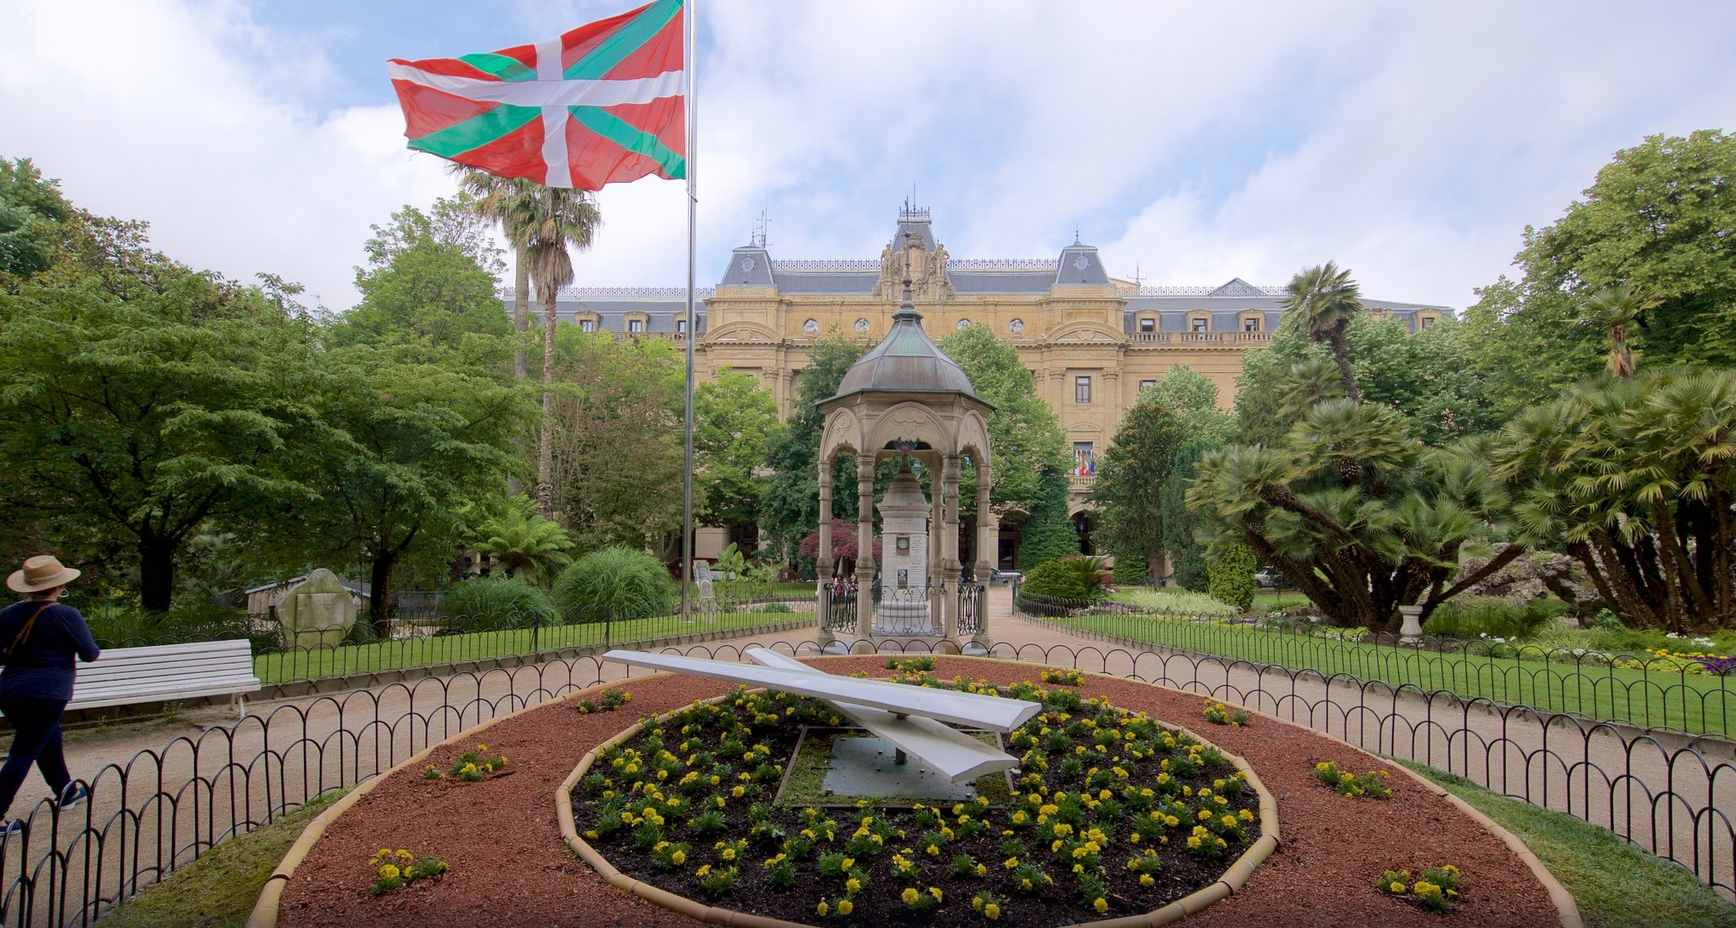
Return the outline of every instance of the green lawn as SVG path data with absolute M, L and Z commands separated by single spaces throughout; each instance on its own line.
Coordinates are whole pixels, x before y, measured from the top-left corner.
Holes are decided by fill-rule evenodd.
M 332 649 L 304 649 L 256 654 L 254 674 L 266 683 L 321 679 L 374 672 L 434 666 L 513 656 L 521 656 L 559 649 L 639 641 L 773 625 L 797 626 L 814 623 L 814 613 L 747 611 L 684 620 L 677 616 L 663 616 L 631 621 L 484 632 L 343 646 Z
M 1056 617 L 1059 624 L 1152 645 L 1327 674 L 1342 674 L 1362 680 L 1417 687 L 1426 691 L 1448 691 L 1464 696 L 1646 726 L 1665 726 L 1695 733 L 1736 734 L 1736 679 L 1711 675 L 1555 662 L 1536 657 L 1497 657 L 1460 653 L 1440 653 L 1300 635 L 1291 632 L 1202 620 L 1144 615 L 1093 615 Z
M 266 882 L 305 826 L 343 792 L 333 791 L 268 825 L 217 845 L 195 861 L 172 872 L 166 878 L 104 915 L 99 922 L 105 928 L 242 928 Z
M 1462 778 L 1417 764 L 1395 761 L 1437 782 L 1519 837 L 1574 897 L 1587 928 L 1626 928 L 1638 925 L 1660 928 L 1725 928 L 1736 924 L 1736 908 L 1685 869 L 1633 846 L 1606 829 L 1485 790 Z M 1476 874 L 1467 872 L 1463 878 L 1474 886 Z

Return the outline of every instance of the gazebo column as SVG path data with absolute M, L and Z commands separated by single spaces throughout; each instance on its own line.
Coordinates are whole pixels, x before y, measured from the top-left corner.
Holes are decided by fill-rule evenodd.
M 943 638 L 951 639 L 957 635 L 957 607 L 956 594 L 961 573 L 958 548 L 959 532 L 959 507 L 960 457 L 956 452 L 945 455 L 942 473 L 943 497 L 941 533 L 942 537 L 942 579 Z
M 928 546 L 927 589 L 925 595 L 930 605 L 930 618 L 931 628 L 944 633 L 944 578 L 943 574 L 944 552 L 943 514 L 944 508 L 942 471 L 943 463 L 937 454 L 934 467 L 929 470 L 930 478 L 929 496 L 931 507 L 927 536 Z
M 976 468 L 977 524 L 976 558 L 974 568 L 974 582 L 982 591 L 977 600 L 978 618 L 976 632 L 972 641 L 986 649 L 991 641 L 988 626 L 989 613 L 987 592 L 988 580 L 994 565 L 994 556 L 989 552 L 998 550 L 998 527 L 991 512 L 989 496 L 992 483 L 990 465 L 986 460 L 977 462 Z
M 856 574 L 858 581 L 858 612 L 856 630 L 858 637 L 868 638 L 872 636 L 874 604 L 871 590 L 875 568 L 875 560 L 872 553 L 875 463 L 872 450 L 857 454 L 859 514 L 858 531 L 858 553 Z
M 818 581 L 817 598 L 822 605 L 829 606 L 829 588 L 834 566 L 831 550 L 832 494 L 833 477 L 831 463 L 823 458 L 819 465 L 818 483 L 819 491 L 819 516 L 818 537 L 819 543 L 816 561 Z M 828 608 L 820 608 L 816 610 L 818 618 L 818 627 L 816 631 L 816 642 L 823 648 L 833 642 L 833 637 L 828 627 L 829 612 Z

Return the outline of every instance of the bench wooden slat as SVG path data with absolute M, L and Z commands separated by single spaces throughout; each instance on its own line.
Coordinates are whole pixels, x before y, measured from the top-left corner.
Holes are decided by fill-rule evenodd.
M 90 708 L 225 695 L 242 695 L 258 691 L 262 684 L 253 674 L 250 642 L 241 639 L 170 645 L 156 645 L 106 650 L 97 662 L 78 665 L 74 696 L 68 708 Z

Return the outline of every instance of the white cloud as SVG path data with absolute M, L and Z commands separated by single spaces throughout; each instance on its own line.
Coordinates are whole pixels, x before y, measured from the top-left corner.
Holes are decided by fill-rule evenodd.
M 775 3 L 705 0 L 701 68 L 701 284 L 707 284 L 769 198 L 774 253 L 782 257 L 873 257 L 886 238 L 896 205 L 914 184 L 953 255 L 978 257 L 1052 255 L 1080 222 L 1116 272 L 1168 283 L 1214 283 L 1233 276 L 1279 284 L 1300 266 L 1333 257 L 1355 269 L 1371 296 L 1463 305 L 1507 266 L 1525 223 L 1549 223 L 1613 153 L 1646 135 L 1720 125 L 1736 95 L 1736 55 L 1721 40 L 1736 31 L 1736 6 L 1698 4 L 1538 3 L 1391 4 L 1358 2 L 1240 4 L 972 2 Z M 158 245 L 181 259 L 241 277 L 265 269 L 305 282 L 330 305 L 345 306 L 367 228 L 407 201 L 424 204 L 451 189 L 436 158 L 409 155 L 383 77 L 372 105 L 316 113 L 300 102 L 333 81 L 316 39 L 258 26 L 241 3 L 186 0 L 69 4 L 44 0 L 0 5 L 9 28 L 0 37 L 0 154 L 34 156 L 81 206 L 153 222 Z M 596 249 L 575 261 L 581 284 L 676 285 L 684 279 L 684 207 L 679 183 L 647 181 L 602 192 L 605 226 Z M 518 6 L 525 39 L 615 10 L 602 0 Z M 452 53 L 474 50 L 469 36 L 453 35 Z M 103 49 L 100 69 L 74 51 Z

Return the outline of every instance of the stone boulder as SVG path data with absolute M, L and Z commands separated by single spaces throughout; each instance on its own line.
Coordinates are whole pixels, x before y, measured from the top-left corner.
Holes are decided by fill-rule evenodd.
M 299 648 L 337 647 L 347 636 L 357 619 L 357 608 L 351 595 L 333 572 L 322 568 L 314 571 L 305 579 L 287 592 L 276 607 L 286 647 Z

